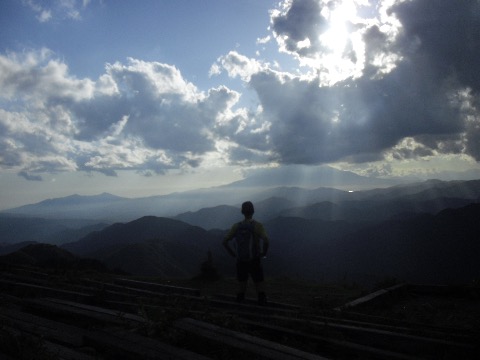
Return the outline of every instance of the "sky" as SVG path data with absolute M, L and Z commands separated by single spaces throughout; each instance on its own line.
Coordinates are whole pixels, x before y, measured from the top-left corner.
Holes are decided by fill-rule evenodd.
M 476 0 L 260 0 L 174 0 L 1 0 L 0 13 L 0 210 L 69 194 L 91 195 L 106 192 L 128 197 L 156 195 L 229 183 L 260 170 L 286 168 L 311 170 L 326 165 L 365 176 L 401 179 L 458 179 L 480 177 L 480 1 Z

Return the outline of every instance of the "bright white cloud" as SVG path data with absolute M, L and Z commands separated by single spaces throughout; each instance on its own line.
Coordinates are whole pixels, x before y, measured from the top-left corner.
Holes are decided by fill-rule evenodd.
M 263 38 L 257 38 L 257 44 L 264 44 L 268 43 L 271 39 L 271 35 L 267 36 Z
M 1 96 L 9 100 L 35 102 L 46 102 L 46 97 L 53 98 L 69 98 L 75 101 L 92 98 L 95 87 L 94 82 L 88 79 L 79 80 L 68 74 L 68 69 L 66 64 L 51 58 L 51 52 L 47 49 L 41 49 L 40 51 L 23 54 L 12 53 L 7 56 L 0 56 L 0 85 L 2 89 L 2 94 Z
M 108 175 L 115 175 L 116 170 L 131 169 L 146 173 L 150 170 L 161 173 L 168 169 L 199 166 L 203 158 L 216 151 L 218 142 L 235 137 L 243 137 L 246 144 L 252 141 L 244 134 L 250 133 L 260 137 L 262 125 L 249 118 L 249 111 L 235 108 L 240 98 L 239 94 L 223 86 L 204 92 L 198 90 L 196 86 L 185 80 L 178 69 L 170 65 L 131 59 L 125 64 L 118 62 L 106 66 L 106 71 L 96 80 L 75 78 L 70 74 L 66 64 L 54 58 L 51 52 L 44 50 L 23 55 L 0 56 L 0 86 L 5 90 L 0 96 L 0 119 L 2 156 L 0 166 L 7 168 L 16 168 L 28 179 L 34 179 L 36 173 L 80 170 L 102 172 Z M 224 163 L 230 162 L 228 153 L 223 153 Z
M 218 75 L 223 68 L 227 72 L 230 77 L 239 77 L 244 81 L 248 82 L 253 74 L 257 73 L 266 67 L 265 65 L 258 61 L 254 59 L 249 58 L 234 51 L 230 51 L 227 55 L 219 57 L 216 63 L 211 66 L 210 74 L 214 75 Z

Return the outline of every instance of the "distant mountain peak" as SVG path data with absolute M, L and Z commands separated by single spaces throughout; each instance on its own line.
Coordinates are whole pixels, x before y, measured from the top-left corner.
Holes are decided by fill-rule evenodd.
M 125 200 L 128 199 L 108 193 L 105 192 L 97 195 L 83 195 L 75 194 L 63 197 L 44 200 L 36 204 L 26 205 L 19 208 L 29 207 L 34 206 L 44 206 L 71 205 L 75 205 L 89 203 L 109 202 Z
M 303 165 L 289 165 L 276 168 L 260 169 L 249 172 L 245 178 L 230 184 L 233 187 L 272 187 L 279 186 L 308 188 L 331 187 L 356 186 L 391 186 L 397 183 L 393 181 L 384 179 L 361 176 L 352 172 L 344 170 L 339 170 L 330 166 L 326 165 L 311 167 Z

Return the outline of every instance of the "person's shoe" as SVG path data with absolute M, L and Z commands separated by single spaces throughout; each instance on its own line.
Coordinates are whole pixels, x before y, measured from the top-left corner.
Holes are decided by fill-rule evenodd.
M 239 303 L 243 302 L 245 299 L 245 293 L 237 293 L 236 297 L 236 301 Z
M 266 295 L 264 292 L 260 292 L 258 295 L 258 305 L 263 306 L 265 306 L 267 304 L 267 300 Z

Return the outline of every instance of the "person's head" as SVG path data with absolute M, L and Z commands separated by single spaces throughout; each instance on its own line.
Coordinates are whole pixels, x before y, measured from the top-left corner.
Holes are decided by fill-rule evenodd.
M 254 212 L 254 207 L 252 202 L 251 201 L 247 201 L 242 204 L 241 212 L 246 218 L 250 218 L 253 216 Z

